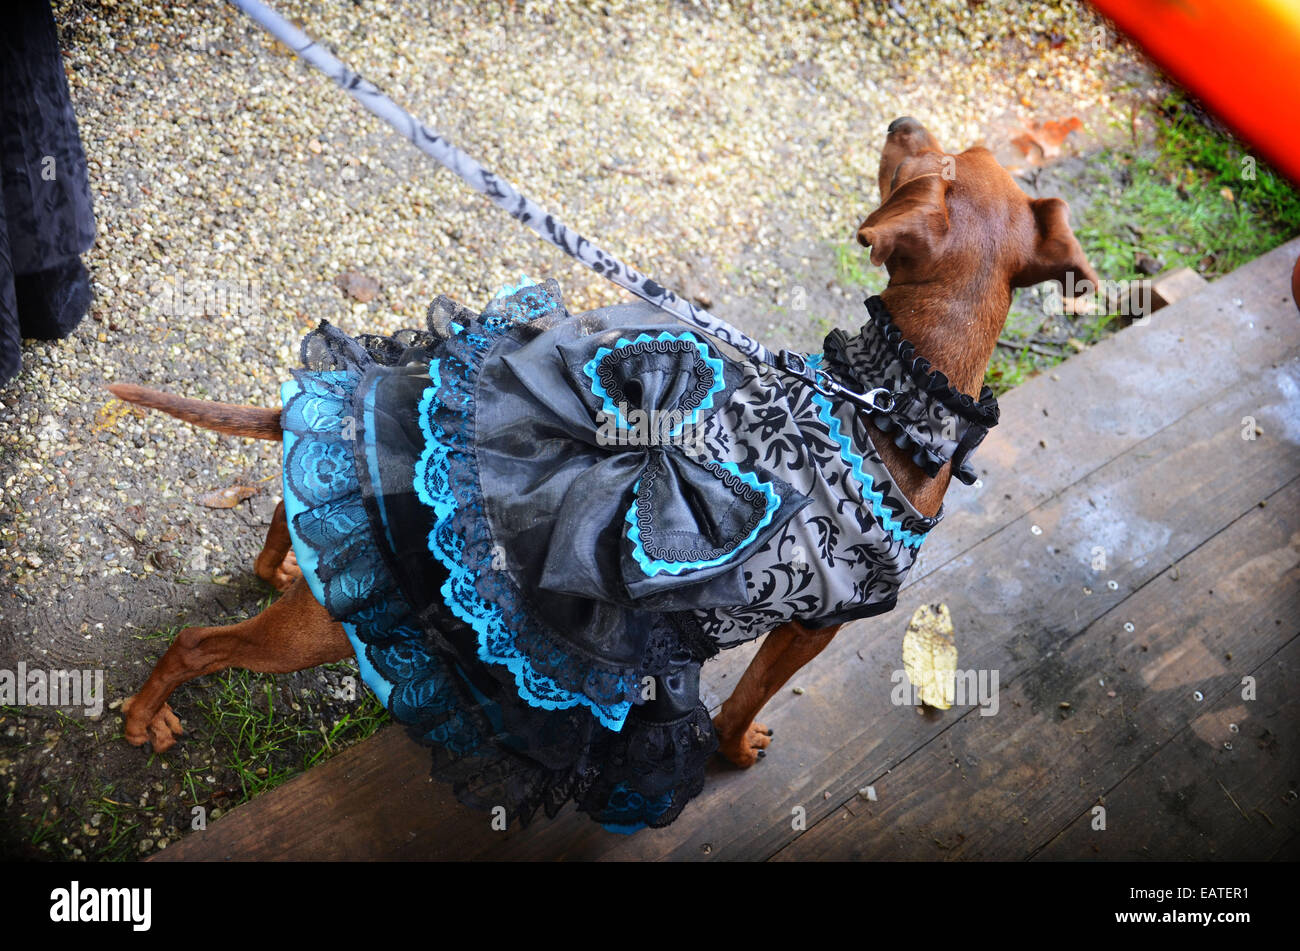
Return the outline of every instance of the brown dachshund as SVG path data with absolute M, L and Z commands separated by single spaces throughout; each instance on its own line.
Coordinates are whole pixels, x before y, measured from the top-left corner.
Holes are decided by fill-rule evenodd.
M 946 154 L 919 121 L 903 117 L 890 124 L 878 175 L 882 203 L 859 228 L 858 241 L 871 249 L 871 262 L 885 265 L 891 280 L 881 295 L 902 334 L 962 392 L 975 397 L 1009 310 L 1013 289 L 1073 275 L 1097 283 L 1067 222 L 1067 207 L 1061 199 L 1029 199 L 986 149 L 974 148 L 957 155 Z M 289 672 L 354 655 L 343 629 L 313 597 L 295 562 L 283 503 L 279 504 L 254 571 L 285 594 L 257 617 L 230 626 L 186 628 L 178 635 L 139 693 L 124 702 L 127 741 L 138 746 L 149 740 L 157 752 L 170 748 L 183 729 L 166 701 L 173 690 L 187 680 L 231 666 L 266 672 Z M 738 766 L 751 766 L 772 735 L 754 717 L 783 684 L 830 643 L 840 626 L 812 630 L 790 622 L 770 632 L 733 693 L 714 720 L 722 755 Z M 238 436 L 281 439 L 280 411 L 191 400 L 129 385 L 108 387 L 122 399 L 156 408 L 199 425 Z M 952 476 L 946 464 L 932 479 L 889 439 L 872 435 L 873 442 L 901 492 L 926 517 L 937 513 Z

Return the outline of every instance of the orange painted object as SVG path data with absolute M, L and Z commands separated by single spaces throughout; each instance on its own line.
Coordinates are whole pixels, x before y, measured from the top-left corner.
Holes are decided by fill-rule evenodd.
M 1295 183 L 1300 185 L 1300 0 L 1091 0 L 1094 6 L 1140 46 L 1168 74 L 1208 106 L 1248 144 Z

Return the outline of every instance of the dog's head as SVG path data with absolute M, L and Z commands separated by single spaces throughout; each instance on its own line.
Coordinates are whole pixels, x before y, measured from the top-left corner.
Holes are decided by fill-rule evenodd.
M 878 171 L 882 203 L 858 229 L 858 242 L 871 248 L 872 264 L 887 266 L 892 286 L 943 281 L 986 285 L 993 282 L 1009 290 L 1054 279 L 1065 285 L 1069 275 L 1076 287 L 1085 279 L 1096 289 L 1098 281 L 1068 223 L 1068 205 L 1058 198 L 1029 199 L 987 149 L 976 147 L 956 155 L 945 153 L 928 130 L 914 118 L 902 117 L 890 124 Z

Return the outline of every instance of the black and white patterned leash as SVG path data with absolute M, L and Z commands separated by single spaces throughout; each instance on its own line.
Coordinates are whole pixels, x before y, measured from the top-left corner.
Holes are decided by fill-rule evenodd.
M 573 230 L 525 196 L 509 182 L 489 170 L 408 113 L 367 80 L 344 65 L 337 57 L 259 0 L 229 0 L 302 59 L 316 68 L 353 96 L 367 110 L 391 126 L 420 149 L 529 228 L 601 276 L 699 330 L 728 344 L 750 359 L 767 364 L 781 372 L 798 377 L 828 397 L 846 399 L 868 413 L 891 411 L 894 396 L 884 387 L 857 394 L 823 371 L 810 366 L 803 355 L 787 349 L 774 354 L 754 339 L 635 270 Z

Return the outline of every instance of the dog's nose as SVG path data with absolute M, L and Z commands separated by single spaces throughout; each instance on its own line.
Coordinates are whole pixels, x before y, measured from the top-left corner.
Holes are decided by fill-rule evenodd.
M 896 132 L 907 132 L 916 130 L 922 128 L 921 123 L 913 117 L 908 116 L 904 116 L 895 119 L 888 126 L 887 131 L 890 135 Z

